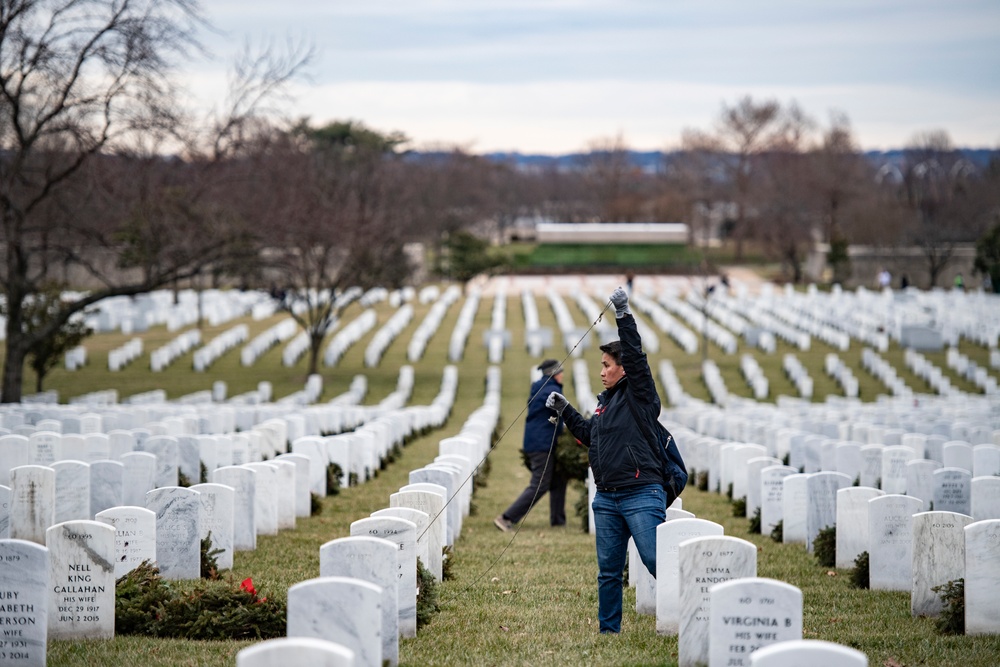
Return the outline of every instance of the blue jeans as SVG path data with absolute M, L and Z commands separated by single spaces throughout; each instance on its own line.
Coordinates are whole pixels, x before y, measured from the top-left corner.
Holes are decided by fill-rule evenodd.
M 666 497 L 663 487 L 657 483 L 610 491 L 598 490 L 592 504 L 596 531 L 596 547 L 599 570 L 598 578 L 599 622 L 601 632 L 621 632 L 623 572 L 627 554 L 629 537 L 633 538 L 642 562 L 655 579 L 656 573 L 656 527 L 665 521 Z

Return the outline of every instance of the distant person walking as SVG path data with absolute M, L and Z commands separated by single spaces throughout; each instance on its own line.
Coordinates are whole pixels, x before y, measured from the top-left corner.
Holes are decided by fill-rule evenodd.
M 879 288 L 883 289 L 891 287 L 891 275 L 889 271 L 884 267 L 879 272 L 877 277 Z
M 565 426 L 554 410 L 546 406 L 546 400 L 550 393 L 563 391 L 563 369 L 559 362 L 553 359 L 546 359 L 538 367 L 543 377 L 531 384 L 523 441 L 523 447 L 531 473 L 530 482 L 514 502 L 500 515 L 493 520 L 496 527 L 505 532 L 510 531 L 547 492 L 550 496 L 550 526 L 564 526 L 566 522 L 565 509 L 566 488 L 568 480 L 558 468 L 554 454 L 556 439 Z
M 965 291 L 965 287 L 963 275 L 962 273 L 957 273 L 954 279 L 954 289 L 961 291 Z

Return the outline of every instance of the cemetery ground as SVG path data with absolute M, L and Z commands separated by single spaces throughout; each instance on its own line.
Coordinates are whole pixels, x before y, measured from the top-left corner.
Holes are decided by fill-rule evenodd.
M 501 440 L 489 457 L 489 474 L 473 498 L 473 515 L 467 518 L 452 555 L 451 578 L 438 585 L 439 613 L 411 639 L 400 639 L 400 665 L 562 665 L 567 664 L 676 665 L 677 638 L 656 635 L 654 617 L 635 614 L 635 590 L 626 588 L 622 635 L 598 635 L 595 539 L 581 530 L 581 520 L 571 515 L 583 486 L 572 486 L 567 497 L 568 527 L 549 528 L 547 496 L 527 517 L 516 537 L 497 531 L 491 521 L 523 488 L 530 477 L 519 453 L 530 369 L 541 360 L 525 353 L 520 295 L 512 291 L 507 298 L 507 327 L 513 338 L 502 363 Z M 757 544 L 758 575 L 787 582 L 802 589 L 804 604 L 803 637 L 837 642 L 863 651 L 872 665 L 996 665 L 1000 660 L 1000 636 L 944 636 L 935 631 L 933 619 L 911 618 L 908 594 L 853 589 L 848 571 L 821 567 L 802 545 L 776 543 L 766 536 L 748 534 L 748 520 L 734 517 L 726 496 L 700 491 L 690 484 L 683 494 L 684 509 L 725 526 L 725 533 Z M 394 460 L 373 479 L 324 499 L 322 514 L 297 521 L 297 527 L 273 537 L 259 536 L 256 551 L 237 552 L 230 576 L 236 583 L 250 576 L 261 595 L 284 597 L 290 586 L 319 575 L 319 546 L 332 539 L 349 535 L 350 523 L 388 505 L 388 496 L 407 482 L 408 472 L 431 461 L 438 452 L 438 440 L 456 434 L 467 416 L 482 403 L 487 356 L 481 340 L 489 325 L 492 297 L 483 297 L 459 370 L 460 382 L 454 409 L 445 427 L 413 439 Z M 153 389 L 165 389 L 171 398 L 210 388 L 214 380 L 226 381 L 230 395 L 253 389 L 261 379 L 272 382 L 276 398 L 301 389 L 305 381 L 305 361 L 290 369 L 281 365 L 281 346 L 268 352 L 250 368 L 241 367 L 238 350 L 229 351 L 205 373 L 192 372 L 190 353 L 159 374 L 148 370 L 148 353 L 117 374 L 107 371 L 107 353 L 131 337 L 107 333 L 86 340 L 90 363 L 74 374 L 58 368 L 47 378 L 46 388 L 58 389 L 62 400 L 96 390 L 116 388 L 120 397 Z M 110 641 L 49 642 L 48 665 L 234 665 L 236 653 L 251 642 L 195 641 L 119 636 Z M 823 356 L 834 349 L 815 339 L 811 351 L 800 352 L 779 341 L 777 353 L 768 355 L 741 345 L 737 355 L 725 355 L 713 345 L 708 354 L 719 364 L 731 393 L 750 396 L 739 370 L 739 355 L 747 351 L 757 359 L 771 383 L 771 397 L 797 394 L 781 370 L 781 355 L 794 351 L 815 379 L 815 401 L 839 389 L 822 371 Z M 344 391 L 357 373 L 365 374 L 370 384 L 366 404 L 375 403 L 395 388 L 399 366 L 406 364 L 406 345 L 429 306 L 415 303 L 416 315 L 373 370 L 362 365 L 363 341 L 350 349 L 335 368 L 323 368 L 326 401 Z M 460 303 L 452 306 L 421 360 L 413 364 L 416 382 L 410 404 L 428 404 L 437 393 Z M 649 359 L 655 373 L 660 357 L 672 360 L 684 389 L 695 398 L 708 399 L 700 374 L 701 352 L 688 356 L 660 331 L 661 350 Z M 840 354 L 861 382 L 861 400 L 872 400 L 885 389 L 860 366 L 860 344 L 853 340 L 850 351 Z M 901 349 L 894 344 L 884 356 L 915 391 L 930 392 L 928 385 L 904 368 Z M 175 336 L 159 327 L 142 334 L 147 353 Z M 599 388 L 596 344 L 585 351 L 592 387 Z M 960 351 L 985 365 L 986 349 L 963 341 Z M 552 311 L 539 299 L 540 324 L 557 332 Z M 258 322 L 246 321 L 253 336 L 284 316 Z M 948 370 L 952 384 L 965 391 L 976 391 L 972 385 Z M 591 324 L 573 302 L 566 299 L 577 323 Z M 558 341 L 544 356 L 561 359 L 566 355 Z M 384 302 L 377 306 L 380 326 L 392 311 Z M 203 330 L 204 342 L 233 324 Z M 943 353 L 925 355 L 946 371 Z M 571 369 L 566 378 L 566 395 L 574 402 Z M 344 314 L 345 323 L 361 311 L 353 305 Z

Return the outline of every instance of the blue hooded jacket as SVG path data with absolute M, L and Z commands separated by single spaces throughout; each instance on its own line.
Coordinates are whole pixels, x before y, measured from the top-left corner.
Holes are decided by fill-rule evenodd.
M 553 377 L 543 377 L 531 384 L 523 441 L 523 451 L 528 453 L 535 452 L 548 452 L 550 447 L 554 444 L 553 429 L 557 429 L 556 435 L 561 434 L 564 426 L 561 418 L 555 426 L 548 421 L 550 417 L 554 417 L 557 413 L 553 410 L 544 406 L 550 392 L 563 393 L 563 386 Z

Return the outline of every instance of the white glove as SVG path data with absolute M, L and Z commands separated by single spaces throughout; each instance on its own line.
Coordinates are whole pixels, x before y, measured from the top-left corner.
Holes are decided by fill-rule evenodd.
M 610 299 L 616 310 L 616 318 L 621 318 L 627 314 L 631 314 L 631 310 L 629 309 L 628 296 L 627 292 L 623 288 L 619 287 L 614 290 L 610 298 Z
M 569 404 L 567 399 L 561 394 L 557 392 L 551 392 L 545 402 L 545 407 L 556 411 L 556 412 L 560 417 Z

